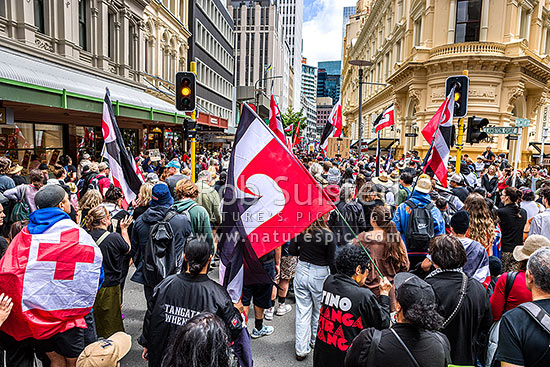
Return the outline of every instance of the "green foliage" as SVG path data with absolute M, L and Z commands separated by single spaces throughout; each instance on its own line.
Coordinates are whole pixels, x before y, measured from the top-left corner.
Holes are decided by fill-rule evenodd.
M 284 128 L 286 128 L 290 125 L 294 124 L 294 129 L 296 129 L 298 122 L 301 121 L 300 128 L 301 130 L 306 127 L 307 123 L 306 118 L 303 113 L 303 109 L 299 111 L 294 111 L 292 106 L 290 106 L 287 112 L 288 113 L 281 113 L 281 117 L 283 122 Z

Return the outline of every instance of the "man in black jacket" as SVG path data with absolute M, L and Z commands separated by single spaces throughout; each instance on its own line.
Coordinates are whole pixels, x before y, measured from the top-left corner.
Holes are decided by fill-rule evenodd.
M 450 180 L 451 192 L 455 195 L 464 203 L 469 194 L 469 192 L 464 185 L 464 179 L 461 175 L 455 174 L 453 174 Z
M 467 260 L 466 252 L 463 245 L 457 238 L 446 235 L 442 235 L 433 239 L 430 244 L 429 253 L 436 269 L 426 277 L 426 282 L 432 286 L 436 296 L 439 312 L 445 319 L 441 332 L 447 336 L 451 346 L 451 359 L 453 364 L 464 366 L 475 366 L 477 358 L 483 358 L 483 350 L 486 346 L 489 329 L 492 323 L 491 307 L 486 290 L 480 282 L 467 276 L 462 270 Z
M 241 333 L 243 328 L 243 320 L 239 311 L 234 306 L 226 289 L 208 277 L 207 273 L 212 255 L 210 245 L 204 241 L 192 240 L 185 245 L 185 257 L 187 268 L 185 273 L 169 276 L 156 287 L 148 305 L 144 320 L 142 334 L 137 341 L 144 347 L 142 358 L 149 361 L 149 367 L 160 367 L 164 357 L 176 331 L 184 326 L 189 319 L 202 312 L 207 311 L 216 315 L 222 319 L 229 333 L 229 341 L 235 341 Z
M 151 229 L 153 225 L 162 221 L 166 218 L 173 202 L 168 186 L 162 182 L 153 187 L 152 192 L 152 198 L 150 206 L 136 221 L 132 230 L 131 241 L 131 246 L 136 252 L 134 259 L 136 270 L 131 280 L 144 285 L 145 296 L 146 300 L 150 299 L 153 293 L 153 288 L 158 284 L 152 284 L 147 281 L 145 274 L 145 255 L 148 246 L 153 246 L 150 239 Z M 190 220 L 186 215 L 176 213 L 168 222 L 172 228 L 176 259 L 175 269 L 181 269 L 183 257 L 183 249 L 187 239 L 193 232 Z
M 352 231 L 356 234 L 363 232 L 366 228 L 366 222 L 362 206 L 353 198 L 355 194 L 355 185 L 347 183 L 340 188 L 340 201 L 335 205 L 345 219 L 347 224 L 344 221 L 336 212 L 332 212 L 329 220 L 327 224 L 334 233 L 338 245 L 344 245 L 352 241 L 354 238 Z M 348 224 L 352 229 L 348 228 Z
M 314 352 L 314 367 L 320 366 L 343 367 L 346 353 L 353 339 L 360 333 L 363 328 L 373 327 L 377 329 L 388 328 L 390 319 L 389 296 L 392 285 L 387 279 L 383 278 L 380 283 L 380 296 L 378 302 L 375 295 L 363 285 L 371 270 L 371 264 L 368 256 L 361 247 L 353 245 L 346 245 L 339 251 L 335 263 L 338 274 L 330 275 L 324 282 L 319 325 Z

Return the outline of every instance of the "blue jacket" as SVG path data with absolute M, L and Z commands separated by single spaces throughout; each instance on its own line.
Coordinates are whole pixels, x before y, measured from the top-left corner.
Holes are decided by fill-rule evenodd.
M 409 216 L 411 212 L 411 208 L 403 202 L 397 209 L 394 215 L 393 220 L 406 246 L 405 237 Z M 445 221 L 439 209 L 434 206 L 431 211 L 433 218 L 435 236 L 440 235 L 445 233 Z M 429 194 L 425 194 L 415 190 L 409 200 L 420 207 L 424 207 L 431 202 L 430 196 Z

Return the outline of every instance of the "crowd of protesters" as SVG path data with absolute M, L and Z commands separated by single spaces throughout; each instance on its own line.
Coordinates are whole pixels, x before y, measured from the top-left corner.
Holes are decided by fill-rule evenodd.
M 234 304 L 226 289 L 217 282 L 211 270 L 218 265 L 218 232 L 224 218 L 222 205 L 230 158 L 228 151 L 201 152 L 194 168 L 188 155 L 155 161 L 145 153 L 135 159 L 145 178 L 138 195 L 131 203 L 126 203 L 123 191 L 111 184 L 109 164 L 83 153 L 76 168 L 69 157 L 62 157 L 53 168 L 40 162 L 24 176 L 22 167 L 1 156 L 0 161 L 0 255 L 17 242 L 15 236 L 53 225 L 54 218 L 69 218 L 87 231 L 102 252 L 102 281 L 86 323 L 43 340 L 16 341 L 0 329 L 0 346 L 4 351 L 7 366 L 33 366 L 36 358 L 45 366 L 116 366 L 131 348 L 131 337 L 125 333 L 122 309 L 126 279 L 142 285 L 147 308 L 138 342 L 143 348 L 142 358 L 151 366 L 252 366 L 253 339 L 268 337 L 276 331 L 271 322 L 277 316 L 295 323 L 295 356 L 299 362 L 311 356 L 314 366 L 550 366 L 550 210 L 550 179 L 538 165 L 514 173 L 504 154 L 496 155 L 489 148 L 474 161 L 465 155 L 458 173 L 449 165 L 449 188 L 442 187 L 432 175 L 424 173 L 417 152 L 408 152 L 399 159 L 383 158 L 378 169 L 374 157 L 332 159 L 306 154 L 299 157 L 336 209 L 315 220 L 304 232 L 259 259 L 269 279 L 263 284 L 245 284 L 240 302 Z M 15 301 L 3 294 L 0 298 L 0 325 L 8 318 Z M 175 245 L 159 264 L 158 242 L 168 239 Z M 295 300 L 295 321 L 289 318 L 292 294 Z

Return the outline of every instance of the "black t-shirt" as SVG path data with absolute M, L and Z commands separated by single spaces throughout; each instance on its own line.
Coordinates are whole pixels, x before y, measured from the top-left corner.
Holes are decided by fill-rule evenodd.
M 501 247 L 503 252 L 512 252 L 515 247 L 523 244 L 523 232 L 527 219 L 527 214 L 524 208 L 519 209 L 519 218 L 518 215 L 518 207 L 514 204 L 508 204 L 503 207 L 498 209 L 498 216 L 500 220 L 500 227 L 502 232 Z
M 442 367 L 447 366 L 450 361 L 446 357 L 450 352 L 450 345 L 446 336 L 438 332 L 439 338 L 435 336 L 436 332 L 423 330 L 417 328 L 409 324 L 400 323 L 393 326 L 393 328 L 405 344 L 419 364 L 423 367 Z M 384 329 L 375 355 L 375 367 L 414 367 L 414 364 L 404 348 L 393 334 L 390 329 Z M 345 360 L 345 367 L 363 367 L 367 365 L 369 351 L 375 328 L 370 328 L 363 331 L 356 337 L 347 353 Z
M 550 366 L 550 334 L 543 329 L 525 310 L 518 307 L 507 312 L 503 317 L 500 325 L 499 334 L 499 342 L 495 357 L 495 360 L 501 361 L 516 365 L 530 367 L 545 367 Z M 534 303 L 541 307 L 548 313 L 550 313 L 550 299 L 533 301 Z
M 497 156 L 491 151 L 486 151 L 482 153 L 483 157 L 489 160 L 491 160 L 495 158 Z
M 130 249 L 130 247 L 120 234 L 116 233 L 111 233 L 98 245 L 103 255 L 103 260 L 102 264 L 105 276 L 104 280 L 103 287 L 108 287 L 115 286 L 120 283 L 120 280 L 122 272 L 122 262 L 125 254 L 127 254 Z M 96 242 L 106 231 L 102 229 L 92 229 L 89 233 Z
M 331 231 L 324 229 L 319 229 L 311 232 L 305 232 L 299 235 L 290 241 L 289 252 L 292 255 L 298 255 L 300 261 L 306 262 L 320 266 L 328 266 L 333 264 L 334 260 L 336 245 L 335 236 Z

